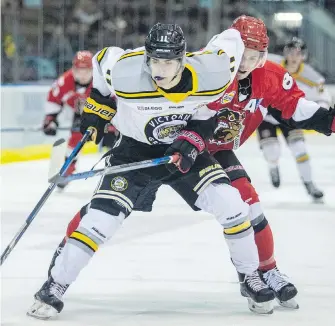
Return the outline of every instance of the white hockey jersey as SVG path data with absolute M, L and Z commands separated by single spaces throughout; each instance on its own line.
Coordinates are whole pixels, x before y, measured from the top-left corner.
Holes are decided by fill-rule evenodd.
M 296 81 L 299 87 L 305 94 L 307 100 L 313 101 L 317 103 L 321 106 L 326 108 L 330 108 L 332 98 L 327 90 L 324 86 L 325 81 L 324 77 L 309 65 L 305 63 L 302 63 L 299 68 L 297 72 L 291 75 Z M 279 64 L 284 68 L 286 68 L 285 60 L 283 56 L 278 55 L 274 54 L 268 54 L 268 60 L 272 61 Z
M 244 45 L 238 31 L 231 29 L 216 36 L 203 51 L 192 53 L 187 53 L 185 67 L 190 73 L 192 77 L 192 89 L 184 93 L 169 93 L 158 87 L 151 78 L 150 74 L 145 70 L 146 60 L 144 48 L 124 51 L 120 48 L 114 47 L 106 48 L 96 54 L 93 60 L 93 85 L 103 96 L 114 95 L 117 99 L 117 112 L 113 119 L 113 125 L 124 135 L 148 144 L 170 144 L 178 135 L 180 130 L 184 128 L 190 120 L 206 120 L 215 115 L 215 111 L 210 109 L 205 105 L 221 97 L 230 83 L 234 79 L 244 51 Z

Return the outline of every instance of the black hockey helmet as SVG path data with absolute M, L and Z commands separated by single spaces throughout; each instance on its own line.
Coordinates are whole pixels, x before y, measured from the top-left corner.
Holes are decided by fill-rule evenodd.
M 288 52 L 292 49 L 296 49 L 300 51 L 301 51 L 302 55 L 306 57 L 307 55 L 307 46 L 305 42 L 301 39 L 296 37 L 294 37 L 284 45 L 284 56 L 286 56 Z
M 184 57 L 186 52 L 186 44 L 183 31 L 179 25 L 175 24 L 166 24 L 156 23 L 151 29 L 145 41 L 146 56 L 163 59 L 179 59 Z

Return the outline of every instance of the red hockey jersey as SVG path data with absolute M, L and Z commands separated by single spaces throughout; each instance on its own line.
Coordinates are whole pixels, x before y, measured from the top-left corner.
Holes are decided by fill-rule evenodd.
M 58 78 L 53 84 L 51 89 L 48 94 L 47 101 L 45 109 L 47 114 L 58 114 L 62 110 L 63 106 L 68 106 L 72 108 L 75 112 L 80 114 L 81 112 L 87 97 L 89 96 L 92 84 L 85 86 L 80 85 L 76 83 L 73 75 L 72 68 Z
M 296 83 L 289 73 L 283 68 L 277 64 L 267 61 L 263 67 L 254 70 L 247 78 L 240 81 L 234 80 L 225 93 L 222 98 L 208 105 L 212 109 L 218 111 L 218 123 L 215 129 L 214 136 L 208 143 L 208 149 L 213 153 L 222 150 L 227 150 L 236 149 L 244 143 L 258 127 L 266 115 L 268 106 L 271 106 L 281 111 L 283 119 L 289 119 L 296 112 L 300 98 L 304 98 L 305 94 L 298 87 Z M 298 119 L 303 119 L 302 114 L 298 114 Z

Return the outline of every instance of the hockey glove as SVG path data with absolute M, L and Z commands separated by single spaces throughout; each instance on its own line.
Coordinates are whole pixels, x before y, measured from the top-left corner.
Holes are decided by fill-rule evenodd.
M 93 133 L 91 139 L 97 144 L 100 142 L 104 135 L 106 126 L 114 116 L 116 112 L 116 104 L 114 100 L 110 100 L 114 103 L 113 107 L 102 104 L 100 104 L 90 97 L 86 101 L 81 118 L 80 131 L 83 135 L 88 128 L 92 129 Z
M 55 136 L 57 132 L 58 127 L 57 114 L 49 114 L 51 115 L 46 115 L 44 120 L 43 123 L 43 131 L 45 135 L 51 136 Z
M 331 130 L 334 134 L 335 132 L 335 105 L 332 109 L 332 107 L 329 108 L 331 109 L 329 109 L 333 117 L 333 120 L 331 126 Z
M 169 156 L 175 154 L 179 154 L 179 159 L 174 165 L 170 164 L 166 165 L 169 171 L 172 173 L 176 172 L 178 168 L 178 170 L 183 173 L 187 173 L 193 165 L 199 153 L 201 153 L 205 148 L 205 143 L 203 139 L 196 132 L 184 130 L 178 137 L 171 145 L 167 150 L 165 154 Z

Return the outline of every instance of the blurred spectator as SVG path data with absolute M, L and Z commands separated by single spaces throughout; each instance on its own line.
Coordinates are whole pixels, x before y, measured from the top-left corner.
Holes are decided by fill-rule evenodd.
M 335 0 L 324 0 L 324 4 L 325 8 L 332 12 L 335 16 Z
M 72 17 L 70 20 L 70 24 L 66 26 L 66 32 L 72 45 L 76 51 L 89 47 L 88 43 L 96 38 L 99 30 L 99 22 L 103 19 L 103 14 L 98 5 L 98 1 L 90 0 L 80 0 L 74 9 Z
M 46 42 L 45 47 L 44 56 L 48 58 L 53 59 L 57 64 L 57 69 L 58 73 L 67 70 L 71 66 L 72 60 L 75 50 L 73 50 L 71 43 L 68 37 L 64 33 L 64 27 L 59 25 L 55 26 L 49 40 Z
M 59 75 L 70 67 L 72 58 L 75 52 L 81 49 L 88 49 L 95 53 L 100 49 L 106 46 L 119 46 L 125 48 L 135 48 L 143 45 L 145 37 L 150 27 L 157 22 L 169 22 L 181 24 L 187 40 L 188 51 L 194 51 L 204 46 L 209 38 L 208 31 L 221 31 L 229 27 L 234 19 L 241 14 L 247 14 L 262 18 L 256 8 L 247 0 L 190 0 L 186 1 L 180 0 L 58 0 L 1 0 L 1 31 L 2 45 L 1 49 L 2 63 L 2 81 L 7 82 L 20 79 L 31 80 L 46 78 L 53 75 L 55 66 Z M 269 26 L 271 52 L 279 47 L 282 36 Z M 323 5 L 329 10 L 335 11 L 335 0 L 322 0 Z M 213 14 L 213 7 L 216 3 L 218 10 Z M 219 20 L 213 23 L 213 15 Z M 306 0 L 316 2 L 321 3 L 317 0 Z M 31 59 L 36 56 L 36 60 Z

